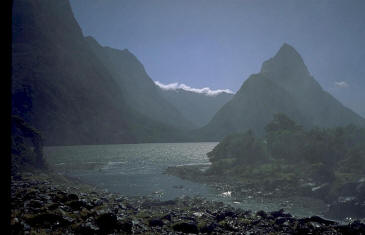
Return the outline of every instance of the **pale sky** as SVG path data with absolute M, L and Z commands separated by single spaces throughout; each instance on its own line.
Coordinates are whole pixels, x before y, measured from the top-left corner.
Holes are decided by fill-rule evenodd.
M 147 72 L 153 80 L 165 84 L 175 83 L 184 84 L 192 88 L 228 89 L 236 92 L 249 75 L 260 71 L 262 62 L 273 56 L 284 42 L 290 43 L 300 53 L 311 73 L 322 87 L 356 112 L 365 117 L 365 1 L 361 0 L 254 0 L 113 0 L 70 0 L 74 14 L 80 25 L 85 36 L 91 35 L 102 45 L 120 49 L 128 48 L 143 64 Z

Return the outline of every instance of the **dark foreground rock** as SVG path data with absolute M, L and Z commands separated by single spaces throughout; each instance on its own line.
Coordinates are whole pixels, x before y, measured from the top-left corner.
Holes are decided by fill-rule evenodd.
M 185 197 L 165 202 L 159 201 L 146 197 L 127 197 L 94 190 L 93 188 L 65 181 L 56 180 L 48 175 L 23 175 L 11 180 L 11 234 L 115 234 L 182 234 L 186 233 L 197 234 L 312 234 L 365 234 L 365 224 L 359 221 L 355 221 L 349 224 L 340 224 L 316 216 L 308 218 L 295 218 L 282 210 L 271 212 L 260 211 L 256 213 L 231 207 L 218 202 L 208 201 L 201 198 L 193 198 Z

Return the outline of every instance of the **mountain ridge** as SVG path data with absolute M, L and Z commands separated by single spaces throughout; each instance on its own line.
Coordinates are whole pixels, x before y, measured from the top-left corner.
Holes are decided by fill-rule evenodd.
M 167 100 L 162 97 L 159 92 L 154 83 L 147 73 L 143 65 L 134 54 L 127 49 L 121 50 L 109 47 L 102 47 L 93 37 L 87 36 L 86 40 L 94 53 L 106 67 L 107 67 L 115 81 L 118 84 L 124 95 L 125 100 L 129 105 L 142 114 L 156 121 L 162 122 L 179 129 L 193 129 L 193 124 L 184 118 L 180 112 Z
M 201 139 L 216 140 L 221 140 L 225 135 L 235 132 L 245 131 L 252 128 L 257 134 L 261 135 L 264 133 L 263 128 L 272 118 L 275 113 L 282 112 L 305 127 L 331 127 L 352 124 L 361 126 L 365 126 L 365 119 L 343 105 L 336 99 L 327 92 L 323 90 L 319 83 L 311 76 L 303 60 L 298 52 L 286 42 L 278 51 L 275 56 L 263 62 L 260 72 L 252 75 L 244 82 L 232 99 L 218 111 L 211 121 L 205 126 L 198 130 L 194 131 Z
M 25 0 L 15 0 L 13 4 L 12 47 L 12 115 L 18 116 L 41 132 L 45 145 L 105 144 L 181 141 L 184 135 L 177 129 L 160 121 L 152 120 L 131 107 L 125 98 L 125 93 L 120 88 L 112 74 L 99 58 L 95 56 L 83 35 L 81 29 L 73 15 L 69 0 L 48 1 L 40 0 L 29 1 Z
M 167 90 L 159 87 L 161 94 L 183 114 L 185 118 L 191 121 L 196 127 L 201 127 L 207 124 L 218 110 L 234 96 L 229 93 L 224 92 L 214 95 L 208 95 L 208 94 L 185 90 L 180 88 Z

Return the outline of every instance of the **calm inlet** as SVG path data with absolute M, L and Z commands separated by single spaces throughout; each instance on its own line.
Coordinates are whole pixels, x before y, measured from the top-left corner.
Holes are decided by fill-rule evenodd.
M 100 189 L 115 193 L 119 193 L 128 196 L 149 196 L 164 200 L 172 199 L 183 196 L 201 196 L 211 200 L 223 201 L 234 206 L 252 210 L 263 210 L 270 211 L 282 208 L 291 213 L 298 216 L 308 216 L 320 214 L 325 209 L 325 205 L 319 202 L 302 198 L 286 198 L 279 201 L 257 199 L 253 197 L 243 198 L 235 198 L 231 197 L 229 192 L 207 185 L 184 180 L 174 176 L 164 174 L 164 170 L 169 166 L 186 165 L 201 165 L 202 169 L 209 167 L 210 164 L 206 154 L 214 148 L 218 143 L 214 142 L 205 142 L 203 143 L 162 143 L 140 144 L 100 145 L 68 146 L 44 147 L 44 153 L 49 164 L 56 172 L 77 178 Z

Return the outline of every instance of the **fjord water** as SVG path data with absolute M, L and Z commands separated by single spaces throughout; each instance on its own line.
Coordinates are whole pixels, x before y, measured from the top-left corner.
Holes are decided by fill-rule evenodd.
M 175 198 L 184 195 L 201 195 L 209 194 L 208 188 L 199 184 L 180 179 L 174 176 L 163 174 L 163 172 L 167 167 L 172 166 L 188 164 L 210 164 L 205 154 L 214 148 L 217 143 L 207 143 L 193 144 L 189 143 L 173 144 L 159 144 L 138 144 L 104 145 L 68 146 L 60 147 L 45 147 L 44 151 L 51 166 L 57 171 L 78 178 L 87 183 L 93 184 L 99 188 L 107 190 L 111 192 L 117 192 L 129 196 L 155 195 L 166 200 Z
M 203 169 L 209 167 L 210 163 L 206 155 L 206 153 L 212 150 L 218 143 L 214 142 L 206 142 L 202 143 L 162 143 L 140 144 L 100 145 L 66 146 L 44 147 L 44 153 L 49 164 L 56 172 L 77 178 L 98 188 L 112 192 L 120 193 L 127 196 L 149 196 L 163 200 L 168 200 L 183 196 L 201 196 L 211 200 L 223 201 L 234 206 L 255 211 L 260 210 L 272 211 L 282 208 L 291 213 L 298 216 L 308 216 L 319 214 L 324 208 L 322 204 L 312 200 L 298 199 L 289 197 L 278 201 L 270 200 L 265 201 L 251 197 L 247 198 L 232 198 L 224 189 L 220 189 L 207 185 L 184 180 L 174 176 L 168 175 L 163 173 L 166 168 L 170 166 L 185 165 L 201 165 Z

